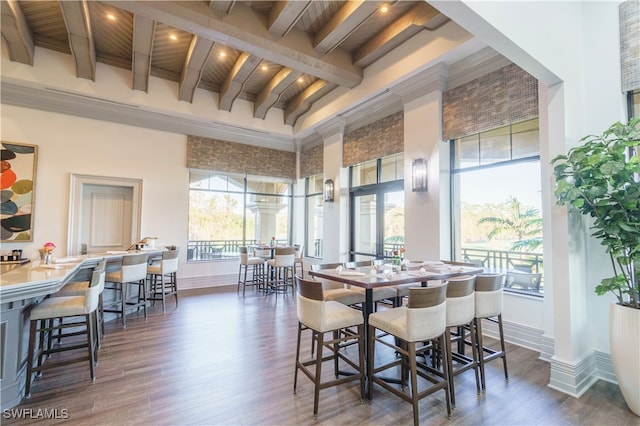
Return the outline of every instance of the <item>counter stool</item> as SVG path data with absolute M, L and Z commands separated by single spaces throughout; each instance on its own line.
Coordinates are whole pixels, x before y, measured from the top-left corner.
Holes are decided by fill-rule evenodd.
M 508 381 L 508 375 L 506 353 L 503 328 L 502 315 L 504 274 L 479 274 L 476 276 L 475 289 L 475 318 L 474 322 L 477 336 L 481 384 L 482 391 L 486 391 L 484 363 L 502 357 L 505 381 Z M 484 345 L 482 331 L 482 320 L 484 319 L 497 324 L 499 333 L 500 349 L 495 349 Z
M 286 295 L 289 287 L 294 287 L 294 276 L 293 272 L 295 259 L 294 247 L 284 247 L 282 248 L 276 248 L 274 258 L 267 260 L 268 271 L 267 274 L 267 284 L 277 295 L 278 291 L 283 290 Z
M 447 283 L 439 286 L 410 288 L 409 293 L 408 305 L 384 310 L 370 314 L 369 319 L 369 347 L 370 361 L 368 367 L 368 394 L 373 397 L 373 383 L 376 383 L 406 401 L 412 404 L 414 425 L 419 425 L 419 412 L 418 403 L 420 399 L 440 390 L 444 391 L 448 417 L 451 417 L 451 409 L 448 378 L 449 354 L 446 343 L 446 293 Z M 417 366 L 416 356 L 432 349 L 431 340 L 437 340 L 442 351 L 443 373 L 425 365 L 419 370 Z M 389 347 L 401 356 L 386 364 L 375 367 L 375 349 L 376 343 Z M 378 373 L 400 365 L 401 389 L 387 382 L 388 379 L 381 377 Z M 395 337 L 394 344 L 390 339 L 375 335 L 376 328 Z M 423 389 L 418 389 L 418 375 L 431 384 Z M 407 375 L 410 375 L 410 386 L 406 388 Z
M 304 245 L 299 245 L 295 244 L 294 247 L 295 260 L 294 261 L 294 274 L 299 276 L 304 279 L 304 266 L 303 262 L 304 254 Z M 300 273 L 298 275 L 298 265 L 300 269 Z
M 158 300 L 162 302 L 162 311 L 165 312 L 166 301 L 166 297 L 172 295 L 175 297 L 176 309 L 178 306 L 177 275 L 178 265 L 178 248 L 162 252 L 162 259 L 158 262 L 154 262 L 147 266 L 147 273 L 150 286 L 148 298 L 146 299 L 154 302 Z
M 392 286 L 385 287 L 381 287 L 372 289 L 372 299 L 374 303 L 375 309 L 377 310 L 378 302 L 388 300 L 392 302 L 396 299 L 397 293 L 396 289 Z M 349 262 L 344 263 L 345 268 L 349 269 L 353 269 L 359 267 L 364 267 L 371 266 L 371 261 L 367 261 Z M 346 285 L 345 287 L 354 291 L 362 293 L 364 299 L 366 290 L 361 287 Z
M 99 349 L 101 345 L 101 337 L 104 337 L 105 333 L 104 321 L 103 300 L 104 280 L 100 280 L 99 287 L 98 306 L 94 315 L 95 323 L 95 327 L 96 347 Z M 51 295 L 51 297 L 84 296 L 86 296 L 88 292 L 92 291 L 90 285 L 92 281 L 78 281 L 68 283 L 61 289 L 57 292 Z M 106 259 L 102 259 L 94 268 L 92 272 L 104 272 L 106 269 Z M 59 318 L 59 323 L 63 324 L 63 318 Z
M 320 390 L 352 381 L 360 381 L 360 388 L 361 400 L 364 399 L 365 384 L 364 375 L 364 320 L 361 312 L 337 302 L 324 300 L 322 285 L 318 282 L 306 280 L 296 277 L 298 327 L 293 390 L 296 394 L 298 373 L 300 369 L 314 384 L 314 402 L 313 417 L 317 419 Z M 311 360 L 300 361 L 301 334 L 305 330 L 311 330 L 313 340 L 316 344 L 317 351 Z M 358 364 L 349 358 L 344 350 L 341 350 L 341 345 L 349 342 L 358 342 Z M 333 361 L 335 379 L 322 381 L 322 364 L 326 361 Z M 339 378 L 339 364 L 340 359 L 355 372 Z M 325 333 L 333 333 L 333 338 L 325 341 Z M 328 356 L 322 355 L 325 348 L 332 353 Z M 354 326 L 358 331 L 353 331 Z
M 362 305 L 365 301 L 365 293 L 348 288 L 342 283 L 324 279 L 319 279 L 314 277 L 313 280 L 322 283 L 324 301 L 335 301 L 349 306 L 358 305 Z M 333 264 L 312 264 L 310 267 L 312 271 L 320 271 L 324 269 L 335 269 L 343 264 L 339 263 L 335 263 Z
M 83 295 L 54 297 L 47 298 L 33 308 L 30 313 L 30 326 L 25 394 L 29 398 L 31 394 L 31 384 L 33 373 L 40 373 L 45 370 L 73 363 L 88 361 L 92 382 L 95 378 L 94 366 L 96 353 L 94 322 L 92 316 L 96 315 L 100 292 L 104 285 L 105 271 L 93 271 L 88 289 Z M 45 334 L 51 342 L 53 332 L 73 327 L 74 330 L 62 335 L 64 337 L 86 335 L 86 342 L 72 341 L 53 348 L 49 345 L 45 349 Z M 50 358 L 43 363 L 45 357 L 54 353 L 76 350 L 85 348 L 87 354 L 73 358 L 67 358 L 56 362 Z M 56 327 L 53 320 L 68 317 L 81 317 L 82 321 L 64 324 L 60 321 Z M 39 335 L 39 344 L 36 349 L 36 339 Z M 37 366 L 32 365 L 37 357 Z M 79 332 L 76 328 L 82 328 Z
M 245 290 L 247 285 L 252 286 L 257 286 L 259 289 L 263 287 L 265 275 L 264 272 L 266 261 L 262 257 L 250 256 L 249 255 L 247 247 L 240 247 L 240 263 L 237 288 L 238 293 L 242 284 L 242 295 L 245 296 Z M 249 280 L 248 275 L 249 269 L 251 269 L 251 277 Z
M 470 369 L 475 370 L 476 390 L 480 394 L 480 383 L 478 369 L 478 357 L 474 326 L 475 310 L 475 275 L 468 275 L 452 278 L 447 281 L 446 302 L 446 324 L 445 341 L 447 352 L 451 354 L 447 371 L 449 372 L 449 384 L 452 406 L 455 407 L 455 396 L 454 377 L 459 374 Z M 468 329 L 471 341 L 472 357 L 470 358 L 462 353 L 452 351 L 452 343 L 461 342 L 460 346 L 464 348 L 464 342 Z M 457 363 L 454 369 L 453 360 Z
M 126 328 L 126 310 L 127 306 L 137 307 L 138 309 L 142 307 L 144 311 L 144 317 L 147 318 L 147 308 L 146 310 L 147 301 L 146 278 L 149 253 L 141 253 L 139 254 L 131 254 L 122 256 L 122 265 L 120 269 L 116 271 L 107 273 L 105 280 L 105 288 L 113 290 L 120 296 L 109 308 L 105 308 L 103 312 L 109 312 L 121 314 L 123 328 Z M 130 298 L 128 289 L 129 285 L 134 285 L 138 287 L 138 295 Z

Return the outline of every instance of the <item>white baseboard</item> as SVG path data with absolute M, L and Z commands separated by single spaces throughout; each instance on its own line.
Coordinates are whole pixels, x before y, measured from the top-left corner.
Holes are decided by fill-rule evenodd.
M 233 274 L 215 275 L 199 277 L 190 277 L 180 278 L 178 285 L 180 290 L 193 289 L 211 287 L 216 287 L 236 284 L 238 279 L 237 274 Z

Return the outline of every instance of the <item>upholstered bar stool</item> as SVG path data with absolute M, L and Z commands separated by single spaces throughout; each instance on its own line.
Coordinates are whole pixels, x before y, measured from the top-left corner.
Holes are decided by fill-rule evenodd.
M 408 402 L 412 404 L 414 425 L 419 425 L 419 412 L 418 403 L 420 399 L 440 390 L 444 391 L 448 417 L 451 417 L 451 409 L 448 378 L 449 354 L 446 343 L 446 295 L 447 283 L 439 286 L 410 288 L 409 293 L 408 305 L 380 311 L 369 315 L 369 351 L 370 361 L 368 367 L 368 394 L 373 397 L 373 383 L 377 384 Z M 432 349 L 431 340 L 437 340 L 442 349 L 443 373 L 424 364 L 421 369 L 417 368 L 416 356 Z M 393 353 L 388 355 L 394 360 L 375 368 L 375 343 L 389 347 L 402 356 L 396 358 Z M 382 377 L 378 373 L 399 366 L 402 385 L 401 390 Z M 376 328 L 395 337 L 395 344 L 389 339 L 376 335 Z M 418 375 L 426 382 L 421 390 L 418 386 Z M 410 385 L 405 393 L 407 373 L 410 377 Z
M 30 311 L 30 324 L 25 395 L 30 397 L 31 385 L 33 373 L 38 373 L 52 368 L 88 360 L 92 382 L 95 378 L 94 366 L 96 354 L 94 320 L 99 301 L 100 292 L 104 285 L 105 271 L 93 271 L 88 289 L 83 295 L 73 296 L 50 297 L 45 299 Z M 45 348 L 45 335 L 48 335 L 49 339 L 53 338 L 52 333 L 60 329 L 74 329 L 60 336 L 65 338 L 63 343 L 53 348 L 49 345 Z M 45 356 L 64 351 L 74 351 L 85 349 L 87 354 L 55 361 L 51 358 L 44 361 Z M 54 319 L 69 317 L 79 317 L 83 320 L 70 323 L 59 322 L 56 327 Z M 86 342 L 75 340 L 67 342 L 66 337 L 77 336 L 86 335 Z M 36 340 L 39 335 L 39 344 L 36 348 Z M 37 366 L 34 367 L 34 362 L 37 358 Z
M 314 277 L 314 281 L 317 281 L 321 283 L 323 288 L 323 296 L 325 301 L 335 301 L 347 305 L 362 305 L 365 301 L 365 293 L 348 288 L 342 283 L 324 279 L 318 279 Z M 311 270 L 316 271 L 327 269 L 335 269 L 343 265 L 340 263 L 334 263 L 332 264 L 313 264 L 310 266 Z
M 145 320 L 147 318 L 146 299 L 147 294 L 146 283 L 148 259 L 149 253 L 142 253 L 138 254 L 123 255 L 121 268 L 117 271 L 106 273 L 105 288 L 114 290 L 120 298 L 113 302 L 109 308 L 105 308 L 103 312 L 119 313 L 121 316 L 123 328 L 126 328 L 126 309 L 128 306 L 132 307 L 143 308 Z M 130 297 L 128 286 L 138 286 L 138 295 Z
M 105 331 L 104 323 L 103 300 L 104 280 L 101 280 L 99 284 L 100 288 L 98 290 L 98 306 L 93 316 L 95 323 L 96 348 L 100 348 L 101 342 L 101 337 L 104 337 Z M 64 287 L 57 292 L 51 295 L 51 297 L 85 296 L 90 292 L 94 290 L 90 287 L 91 281 L 80 281 L 67 283 Z M 102 259 L 91 272 L 104 272 L 106 269 L 106 259 Z M 59 321 L 61 325 L 65 319 L 61 318 L 60 317 Z
M 176 309 L 178 306 L 177 276 L 178 264 L 178 248 L 162 252 L 162 257 L 160 262 L 155 262 L 147 266 L 147 273 L 150 286 L 149 293 L 147 300 L 154 301 L 161 301 L 163 314 L 165 312 L 166 302 L 166 297 L 173 295 L 175 299 Z
M 480 394 L 480 383 L 478 369 L 478 357 L 474 326 L 475 310 L 475 275 L 468 275 L 452 278 L 447 281 L 446 304 L 446 327 L 445 340 L 447 352 L 451 354 L 449 358 L 449 384 L 451 396 L 451 404 L 455 408 L 455 391 L 454 380 L 455 376 L 470 369 L 475 370 L 476 390 Z M 472 351 L 472 357 L 452 351 L 452 343 L 464 340 L 469 329 Z
M 391 286 L 375 288 L 372 291 L 372 299 L 377 309 L 377 302 L 380 302 L 384 300 L 388 300 L 392 302 L 397 296 L 397 292 L 395 288 Z M 346 262 L 344 266 L 348 269 L 371 266 L 371 261 L 360 261 L 356 262 Z M 346 285 L 346 288 L 350 289 L 354 291 L 362 293 L 364 298 L 366 290 L 361 287 Z
M 276 294 L 280 291 L 288 292 L 288 287 L 294 287 L 294 276 L 293 272 L 295 259 L 294 247 L 284 247 L 282 248 L 276 248 L 274 258 L 267 261 L 268 269 L 267 277 L 268 285 Z
M 294 274 L 304 278 L 304 265 L 303 261 L 304 255 L 304 245 L 300 245 L 296 244 L 294 247 L 295 260 L 294 261 Z M 298 274 L 298 265 L 300 271 Z
M 364 399 L 365 383 L 364 372 L 364 321 L 362 312 L 334 301 L 325 301 L 322 286 L 319 282 L 306 280 L 296 277 L 298 327 L 293 390 L 296 394 L 298 371 L 302 371 L 314 384 L 314 400 L 313 417 L 317 419 L 320 390 L 352 381 L 360 381 L 361 400 Z M 316 343 L 317 351 L 311 360 L 300 361 L 300 351 L 302 332 L 309 329 L 312 334 L 312 341 Z M 347 356 L 346 351 L 340 349 L 342 344 L 356 341 L 358 345 L 358 359 L 357 363 Z M 322 363 L 333 360 L 335 379 L 322 381 Z M 346 368 L 350 368 L 353 373 L 340 377 L 338 368 L 340 359 Z M 328 356 L 323 355 L 324 348 L 332 353 Z M 332 338 L 325 340 L 326 333 L 332 333 Z M 358 331 L 353 331 L 354 326 Z
M 475 284 L 475 325 L 479 350 L 479 361 L 481 384 L 482 391 L 486 391 L 485 374 L 485 363 L 494 359 L 502 357 L 505 381 L 508 381 L 508 377 L 507 362 L 502 319 L 503 291 L 504 274 L 477 274 Z M 482 321 L 483 319 L 494 323 L 498 325 L 500 349 L 492 348 L 484 345 L 482 330 Z
M 247 285 L 252 286 L 256 286 L 260 289 L 263 285 L 265 276 L 264 272 L 266 261 L 261 257 L 249 256 L 248 247 L 240 247 L 240 262 L 237 289 L 238 293 L 242 284 L 242 295 L 245 296 L 245 290 Z M 251 273 L 250 277 L 248 276 L 249 270 Z

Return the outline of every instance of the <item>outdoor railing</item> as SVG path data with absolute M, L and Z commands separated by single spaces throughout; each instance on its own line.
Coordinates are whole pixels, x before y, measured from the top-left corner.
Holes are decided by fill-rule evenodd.
M 239 248 L 245 246 L 253 245 L 257 244 L 257 240 L 192 240 L 187 242 L 187 261 L 201 261 L 225 259 L 239 258 Z M 285 240 L 276 240 L 276 245 L 285 245 L 289 243 Z
M 471 248 L 461 248 L 461 256 L 463 261 L 468 262 L 475 263 L 490 271 L 505 272 L 506 276 L 505 285 L 505 289 L 520 292 L 539 295 L 544 293 L 543 266 L 543 257 L 542 253 L 513 251 L 479 249 Z

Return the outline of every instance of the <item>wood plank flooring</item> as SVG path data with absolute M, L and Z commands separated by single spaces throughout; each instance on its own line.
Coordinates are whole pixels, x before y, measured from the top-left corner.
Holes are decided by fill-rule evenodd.
M 127 330 L 117 320 L 107 323 L 107 335 L 100 350 L 95 382 L 90 383 L 87 364 L 75 364 L 51 371 L 33 382 L 32 396 L 13 409 L 28 418 L 16 419 L 4 412 L 0 420 L 3 424 L 136 425 L 412 425 L 411 405 L 376 386 L 371 404 L 361 403 L 357 382 L 320 391 L 319 419 L 313 420 L 313 386 L 303 374 L 299 374 L 297 394 L 292 393 L 297 323 L 295 299 L 292 295 L 264 295 L 248 288 L 245 299 L 236 294 L 235 286 L 181 291 L 179 308 L 174 310 L 171 298 L 165 315 L 158 304 L 150 309 L 149 318 L 145 321 L 141 313 L 127 316 Z M 457 404 L 451 419 L 447 419 L 442 391 L 420 401 L 420 423 L 434 425 L 640 425 L 640 419 L 629 411 L 617 386 L 603 381 L 597 382 L 580 400 L 548 388 L 550 365 L 538 359 L 538 353 L 509 344 L 508 349 L 509 382 L 504 382 L 501 361 L 487 364 L 487 392 L 476 395 L 473 373 L 468 371 L 456 378 Z M 42 419 L 43 411 L 66 418 Z

